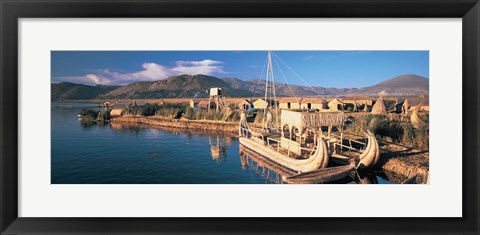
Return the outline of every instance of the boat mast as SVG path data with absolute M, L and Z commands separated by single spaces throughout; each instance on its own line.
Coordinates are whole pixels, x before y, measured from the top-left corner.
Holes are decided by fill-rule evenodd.
M 276 125 L 278 128 L 279 124 L 278 122 L 279 118 L 278 107 L 276 97 L 275 80 L 272 61 L 271 51 L 269 51 L 269 59 L 268 61 L 271 75 L 271 79 L 273 95 L 275 108 L 276 118 Z
M 278 127 L 279 125 L 278 120 L 278 114 L 279 116 L 278 110 L 278 106 L 276 100 L 275 81 L 273 69 L 272 56 L 271 51 L 268 51 L 268 58 L 267 69 L 265 89 L 265 100 L 267 104 L 266 108 L 264 110 L 264 125 L 266 124 L 268 127 L 268 123 L 265 123 L 268 109 L 268 107 L 270 104 L 269 100 L 267 100 L 268 98 L 268 88 L 269 90 L 268 84 L 271 83 L 271 88 L 270 86 L 271 92 L 270 97 L 273 98 L 273 104 L 271 104 L 275 106 L 276 122 L 276 126 Z M 269 76 L 271 76 L 271 79 L 269 79 Z
M 267 69 L 265 85 L 265 98 L 266 106 L 264 110 L 263 117 L 263 126 L 266 128 L 268 124 L 266 118 L 267 111 L 269 104 L 268 99 L 267 101 L 268 95 L 268 90 L 269 76 L 271 56 L 271 52 L 269 50 L 268 52 L 268 58 Z

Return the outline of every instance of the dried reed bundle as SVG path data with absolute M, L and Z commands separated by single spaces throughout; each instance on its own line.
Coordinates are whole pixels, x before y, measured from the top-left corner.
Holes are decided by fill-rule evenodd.
M 383 97 L 380 97 L 373 106 L 372 109 L 371 113 L 373 114 L 382 115 L 386 115 L 387 113 L 387 112 L 383 99 Z

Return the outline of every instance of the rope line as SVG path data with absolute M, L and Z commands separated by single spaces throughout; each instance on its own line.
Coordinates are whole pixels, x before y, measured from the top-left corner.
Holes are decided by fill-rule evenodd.
M 282 70 L 281 69 L 281 68 L 276 60 L 273 60 L 280 72 L 280 73 L 282 76 L 287 86 L 292 94 L 295 98 L 296 100 L 297 98 L 289 84 Z
M 307 82 L 294 70 L 289 66 L 278 56 L 274 53 L 272 52 L 271 54 L 277 59 L 295 75 L 299 78 L 318 95 L 324 100 L 326 100 L 327 99 L 323 96 L 317 91 Z M 366 131 L 362 128 L 353 120 L 347 117 L 346 118 L 346 119 L 353 123 L 356 126 L 361 130 L 365 132 Z
M 324 97 L 317 91 L 307 82 L 297 73 L 289 66 L 285 63 L 282 59 L 272 52 L 272 55 L 282 62 L 282 64 L 283 64 L 294 74 L 299 78 L 318 95 L 322 98 L 325 99 L 325 97 Z
M 262 70 L 260 77 L 258 79 L 257 84 L 255 88 L 254 93 L 252 99 L 252 103 L 253 101 L 253 100 L 256 96 L 256 94 L 259 84 L 262 79 L 265 68 L 266 65 L 268 60 L 268 55 L 267 58 L 265 60 Z

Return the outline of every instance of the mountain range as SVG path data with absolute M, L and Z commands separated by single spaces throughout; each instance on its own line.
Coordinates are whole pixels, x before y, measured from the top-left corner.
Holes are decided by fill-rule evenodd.
M 212 87 L 218 87 L 222 88 L 223 94 L 228 97 L 249 97 L 253 96 L 260 97 L 264 94 L 265 85 L 265 81 L 260 79 L 242 80 L 235 78 L 220 78 L 200 74 L 196 75 L 183 75 L 173 76 L 162 80 L 137 82 L 122 86 L 92 86 L 67 82 L 51 83 L 51 99 L 55 101 L 68 100 L 111 99 L 131 99 L 164 98 L 199 98 L 208 97 L 207 91 Z M 418 96 L 424 94 L 428 94 L 429 88 L 429 80 L 424 77 L 412 74 L 407 74 L 389 79 L 373 86 L 361 88 L 331 88 L 291 85 L 275 82 L 276 94 L 279 97 L 290 97 L 295 96 L 299 97 L 318 96 L 319 94 L 326 97 L 365 96 L 376 96 L 380 95 L 389 96 Z

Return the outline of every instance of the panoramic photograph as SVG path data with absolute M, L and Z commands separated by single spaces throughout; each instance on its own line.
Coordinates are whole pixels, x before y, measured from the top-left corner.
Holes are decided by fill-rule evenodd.
M 51 51 L 51 184 L 429 184 L 429 51 L 235 51 Z

